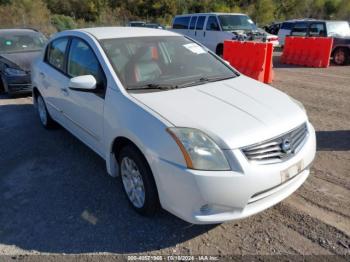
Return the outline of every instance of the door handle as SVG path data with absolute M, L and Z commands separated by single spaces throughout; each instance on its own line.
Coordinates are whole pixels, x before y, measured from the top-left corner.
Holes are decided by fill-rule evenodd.
M 45 74 L 42 72 L 39 73 L 39 74 L 42 79 L 44 79 L 45 78 Z
M 197 31 L 195 31 L 195 37 L 197 35 Z
M 203 34 L 204 38 L 206 35 L 206 31 L 204 31 Z
M 61 92 L 62 92 L 64 96 L 68 96 L 69 94 L 68 90 L 65 88 L 61 88 Z

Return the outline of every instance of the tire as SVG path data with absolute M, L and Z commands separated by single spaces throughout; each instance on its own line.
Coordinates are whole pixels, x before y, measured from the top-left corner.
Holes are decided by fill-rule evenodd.
M 159 200 L 156 186 L 152 172 L 145 158 L 139 150 L 134 145 L 126 145 L 121 150 L 119 154 L 118 160 L 123 190 L 130 204 L 136 212 L 144 216 L 151 216 L 155 214 L 159 208 Z
M 2 94 L 6 91 L 5 90 L 2 78 L 0 76 L 0 94 Z
M 37 100 L 37 110 L 39 118 L 40 121 L 43 126 L 48 129 L 54 128 L 56 126 L 56 122 L 52 119 L 48 111 L 44 100 L 42 96 L 40 95 L 38 95 Z
M 222 58 L 223 56 L 223 46 L 224 45 L 220 44 L 216 47 L 216 54 L 220 57 Z
M 4 81 L 2 77 L 0 75 L 0 94 L 2 94 L 6 93 L 7 90 L 5 81 Z
M 333 60 L 334 64 L 339 65 L 345 65 L 349 60 L 350 59 L 349 50 L 348 50 L 345 48 L 338 48 L 334 51 L 333 56 Z

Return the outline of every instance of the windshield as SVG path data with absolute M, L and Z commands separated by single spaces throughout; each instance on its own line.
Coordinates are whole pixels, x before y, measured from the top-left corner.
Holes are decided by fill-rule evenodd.
M 8 53 L 19 52 L 32 51 L 41 50 L 44 46 L 47 40 L 43 34 L 36 32 L 2 32 L 4 33 L 0 33 L 0 53 Z
M 226 31 L 239 30 L 257 30 L 257 28 L 253 21 L 247 16 L 245 15 L 218 15 L 221 24 L 222 30 Z
M 204 83 L 202 80 L 217 81 L 223 79 L 235 77 L 237 74 L 228 66 L 199 45 L 182 36 L 165 36 L 161 37 L 143 37 L 121 38 L 101 40 L 101 43 L 115 71 L 127 89 L 138 89 L 148 86 L 153 87 L 161 85 L 162 86 L 184 87 Z
M 144 27 L 145 25 L 145 23 L 143 22 L 130 22 L 130 26 L 133 27 Z
M 350 27 L 348 22 L 342 21 L 338 21 L 340 22 L 327 22 L 327 27 L 328 35 L 331 36 L 339 36 L 341 37 L 350 36 Z

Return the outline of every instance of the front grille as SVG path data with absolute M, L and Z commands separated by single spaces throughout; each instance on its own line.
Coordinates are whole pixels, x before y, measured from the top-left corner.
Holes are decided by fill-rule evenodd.
M 308 134 L 307 127 L 306 123 L 293 130 L 278 137 L 256 144 L 243 148 L 242 147 L 242 151 L 245 155 L 249 161 L 254 162 L 260 164 L 269 164 L 276 163 L 284 161 L 288 159 L 298 152 L 304 143 Z

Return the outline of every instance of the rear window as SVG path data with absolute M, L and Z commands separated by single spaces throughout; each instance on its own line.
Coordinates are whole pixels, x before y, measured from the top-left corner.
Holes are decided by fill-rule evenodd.
M 281 29 L 290 30 L 293 28 L 294 23 L 289 22 L 287 23 L 283 23 L 281 27 Z
M 190 21 L 190 17 L 177 17 L 174 19 L 173 28 L 174 29 L 188 29 L 189 21 Z
M 55 68 L 61 71 L 64 71 L 64 68 L 65 54 L 68 42 L 68 38 L 60 38 L 50 42 L 52 43 L 48 46 L 46 59 L 47 63 L 48 63 Z

